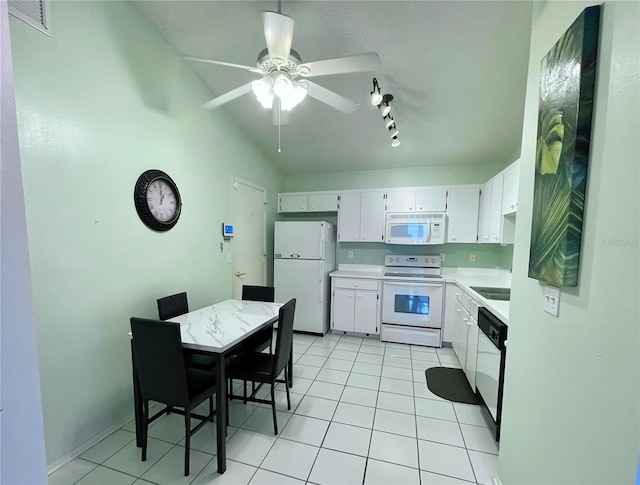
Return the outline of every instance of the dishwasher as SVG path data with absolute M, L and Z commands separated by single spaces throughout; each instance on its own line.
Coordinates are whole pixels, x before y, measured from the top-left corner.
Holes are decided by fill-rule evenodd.
M 478 311 L 478 326 L 480 330 L 478 344 L 476 379 L 476 388 L 492 419 L 495 424 L 496 432 L 496 441 L 500 440 L 500 430 L 506 353 L 507 325 L 485 308 L 481 307 Z

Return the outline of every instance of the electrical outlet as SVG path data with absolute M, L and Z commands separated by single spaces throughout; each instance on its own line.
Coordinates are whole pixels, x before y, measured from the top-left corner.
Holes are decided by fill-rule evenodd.
M 445 253 L 440 253 L 440 257 L 442 263 L 443 262 L 445 261 Z
M 469 256 L 469 262 L 476 262 L 476 254 L 474 253 L 470 253 Z
M 353 251 L 348 251 L 348 259 L 353 259 L 354 254 Z
M 544 311 L 554 316 L 558 317 L 559 313 L 560 293 L 560 289 L 555 287 L 545 287 L 544 292 Z

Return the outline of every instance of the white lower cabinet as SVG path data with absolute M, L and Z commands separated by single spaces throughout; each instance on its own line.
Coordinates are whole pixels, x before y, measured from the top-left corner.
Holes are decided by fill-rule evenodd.
M 477 350 L 479 334 L 477 322 L 478 304 L 459 288 L 456 292 L 455 312 L 452 320 L 454 327 L 452 333 L 452 346 L 460 364 L 471 386 L 475 391 L 475 386 L 477 363 Z
M 370 335 L 379 335 L 380 321 L 380 302 L 381 284 L 380 280 L 351 278 L 339 278 L 332 278 L 331 329 L 336 331 L 351 332 Z

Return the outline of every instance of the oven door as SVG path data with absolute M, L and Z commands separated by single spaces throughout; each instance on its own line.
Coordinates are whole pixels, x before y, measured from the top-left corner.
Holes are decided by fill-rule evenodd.
M 442 328 L 443 287 L 443 283 L 431 283 L 384 280 L 383 285 L 382 322 L 384 323 L 417 327 Z

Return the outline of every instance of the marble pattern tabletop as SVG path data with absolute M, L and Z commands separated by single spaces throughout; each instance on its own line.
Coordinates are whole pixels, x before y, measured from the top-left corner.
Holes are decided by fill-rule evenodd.
M 217 353 L 224 352 L 241 340 L 256 332 L 261 328 L 274 323 L 277 321 L 279 309 L 283 304 L 267 302 L 229 299 L 176 317 L 169 320 L 180 324 L 183 347 Z

